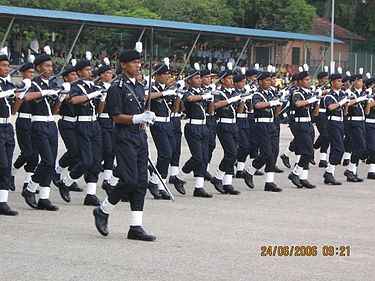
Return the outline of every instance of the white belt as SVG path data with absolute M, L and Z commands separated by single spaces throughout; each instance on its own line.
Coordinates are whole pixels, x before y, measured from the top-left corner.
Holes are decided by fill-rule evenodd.
M 353 121 L 363 121 L 366 119 L 362 116 L 350 116 L 352 117 L 348 117 L 348 120 Z
M 110 118 L 109 114 L 107 113 L 100 113 L 98 117 L 101 118 L 108 118 L 106 119 Z
M 164 123 L 169 122 L 170 122 L 170 117 L 158 117 L 158 115 L 155 119 L 156 122 L 166 122 Z
M 182 115 L 182 113 L 175 112 L 177 113 L 171 113 L 171 117 L 181 117 Z
M 236 123 L 236 119 L 235 118 L 231 119 L 233 118 L 220 118 L 218 122 L 221 123 L 232 124 Z
M 319 108 L 319 112 L 324 113 L 326 113 L 326 109 L 324 108 Z
M 206 115 L 207 117 L 214 116 L 214 112 L 213 114 L 206 113 Z
M 295 117 L 294 120 L 296 122 L 310 122 L 311 120 L 311 118 L 309 117 Z
M 31 119 L 32 115 L 28 113 L 26 113 L 18 112 L 17 115 L 18 119 L 19 118 Z
M 337 121 L 342 122 L 343 120 L 343 118 L 342 117 L 334 116 L 328 116 L 328 120 L 335 121 Z
M 54 121 L 54 117 L 52 115 L 50 116 L 46 116 L 34 115 L 31 117 L 31 121 L 34 122 L 49 122 Z
M 9 124 L 10 122 L 10 118 L 0 118 L 0 124 Z
M 364 121 L 367 123 L 375 123 L 375 119 L 368 118 Z
M 61 119 L 65 121 L 72 122 L 76 122 L 77 121 L 77 117 L 66 116 L 62 116 L 62 118 Z
M 262 123 L 273 123 L 274 121 L 275 120 L 271 117 L 272 118 L 255 118 L 255 122 Z
M 204 119 L 189 119 L 187 120 L 189 124 L 200 125 L 204 125 L 206 124 L 206 120 Z
M 97 120 L 96 116 L 78 116 L 77 119 L 77 121 L 82 122 L 86 122 L 95 121 Z
M 246 113 L 237 113 L 237 118 L 248 118 L 248 114 Z

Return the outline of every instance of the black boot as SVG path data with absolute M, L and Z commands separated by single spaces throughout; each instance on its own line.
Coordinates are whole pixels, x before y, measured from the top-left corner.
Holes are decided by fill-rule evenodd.
M 1 202 L 0 205 L 0 215 L 13 216 L 17 216 L 18 214 L 18 212 L 16 211 L 11 209 L 7 203 L 8 202 Z
M 264 189 L 265 191 L 274 192 L 280 192 L 283 190 L 280 188 L 278 188 L 276 184 L 272 182 L 273 183 L 265 183 L 265 187 Z
M 51 201 L 48 199 L 39 199 L 37 207 L 39 210 L 56 211 L 60 209 L 57 206 L 53 205 Z
M 326 171 L 323 176 L 324 180 L 325 185 L 326 184 L 337 185 L 341 185 L 342 183 L 336 180 L 336 179 L 333 174 Z
M 59 192 L 61 197 L 64 201 L 69 203 L 71 200 L 69 192 L 70 191 L 70 187 L 64 184 L 63 180 L 60 180 L 56 182 L 56 186 L 59 188 Z
M 109 234 L 108 227 L 108 219 L 109 215 L 104 213 L 101 209 L 100 206 L 98 206 L 93 210 L 93 214 L 95 218 L 95 225 L 98 231 L 101 235 L 106 236 Z
M 172 184 L 173 182 L 175 188 L 180 194 L 184 195 L 186 194 L 186 190 L 185 190 L 184 186 L 186 183 L 186 181 L 180 179 L 176 176 L 175 175 L 172 181 Z
M 162 198 L 162 196 L 158 188 L 158 185 L 151 182 L 149 182 L 148 185 L 148 189 L 150 192 L 154 197 L 154 199 L 158 199 L 157 200 Z
M 107 196 L 110 194 L 115 187 L 109 184 L 108 180 L 103 180 L 101 187 L 106 192 Z
M 328 162 L 325 160 L 320 160 L 319 165 L 320 168 L 327 168 L 328 166 Z
M 264 174 L 262 171 L 258 170 L 256 170 L 254 174 L 256 176 L 263 176 Z
M 88 194 L 87 194 L 84 200 L 84 205 L 87 206 L 99 206 L 100 204 L 100 202 L 97 196 L 96 195 Z
M 159 190 L 160 193 L 162 197 L 161 198 L 161 199 L 166 200 L 171 200 L 170 194 L 165 190 Z
M 199 197 L 208 198 L 212 198 L 213 196 L 212 194 L 207 192 L 205 189 L 201 188 L 195 188 L 194 190 L 193 197 Z
M 298 188 L 302 188 L 303 186 L 300 181 L 299 176 L 295 174 L 292 172 L 288 175 L 288 179 L 291 180 L 292 183 Z
M 234 185 L 223 185 L 223 190 L 224 188 L 225 192 L 231 195 L 237 195 L 241 193 L 241 192 L 237 190 L 232 186 Z
M 28 183 L 26 182 L 23 184 L 22 191 L 26 189 L 28 187 Z
M 206 170 L 204 177 L 205 180 L 208 181 L 212 181 L 210 180 L 214 177 L 207 171 Z
M 73 184 L 69 187 L 70 191 L 75 192 L 83 192 L 83 189 L 78 186 L 77 182 L 73 182 Z
M 312 159 L 314 158 L 310 159 L 310 164 L 315 165 L 316 165 L 316 163 L 314 159 Z
M 147 234 L 141 226 L 130 226 L 127 237 L 128 239 L 146 241 L 155 241 L 156 239 L 157 238 L 153 235 Z
M 288 157 L 284 154 L 283 153 L 280 157 L 285 167 L 290 169 L 291 167 L 289 159 L 289 157 Z
M 54 184 L 54 185 L 58 187 L 57 183 L 61 178 L 61 174 L 59 174 L 56 172 L 55 171 L 52 177 L 52 181 Z
M 253 179 L 253 175 L 252 175 L 246 171 L 245 173 L 244 171 L 243 177 L 246 184 L 249 188 L 253 189 L 254 187 Z
M 9 190 L 11 191 L 15 191 L 15 180 L 14 176 L 11 176 L 11 181 L 9 185 Z
M 235 178 L 243 178 L 243 173 L 245 172 L 238 170 L 236 173 Z
M 275 173 L 283 173 L 284 171 L 277 166 L 275 166 Z
M 367 179 L 375 180 L 375 173 L 373 172 L 369 172 L 367 175 Z
M 347 169 L 344 173 L 344 174 L 347 178 L 347 181 L 350 182 L 358 182 L 357 178 L 353 172 L 348 170 Z
M 226 193 L 225 190 L 224 190 L 222 185 L 222 181 L 218 179 L 215 177 L 213 177 L 210 182 L 214 185 L 214 187 L 219 193 L 224 194 Z
M 358 174 L 355 174 L 355 176 L 357 180 L 357 182 L 363 182 L 364 180 L 364 179 L 359 177 Z
M 37 209 L 38 207 L 35 197 L 35 193 L 34 193 L 30 191 L 26 188 L 22 191 L 22 195 L 24 198 L 26 203 L 32 208 Z
M 305 180 L 300 180 L 301 185 L 306 188 L 308 189 L 312 189 L 316 188 L 316 185 L 311 184 L 307 179 Z

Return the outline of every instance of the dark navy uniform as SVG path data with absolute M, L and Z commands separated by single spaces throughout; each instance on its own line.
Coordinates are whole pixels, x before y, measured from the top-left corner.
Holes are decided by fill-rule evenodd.
M 366 127 L 366 141 L 367 151 L 368 155 L 369 169 L 367 177 L 369 179 L 375 179 L 375 106 L 374 106 L 370 108 L 370 111 L 368 115 L 366 115 L 365 125 Z M 373 97 L 367 101 L 370 102 L 374 102 L 374 101 Z

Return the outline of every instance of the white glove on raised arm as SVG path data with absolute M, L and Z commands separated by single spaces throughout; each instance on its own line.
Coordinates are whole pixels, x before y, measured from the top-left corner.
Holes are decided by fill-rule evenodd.
M 56 90 L 42 90 L 41 93 L 42 97 L 49 96 L 56 96 L 58 95 L 58 91 Z
M 101 102 L 105 102 L 106 101 L 107 93 L 105 90 L 103 93 L 102 91 L 102 94 L 100 98 L 100 100 Z
M 213 99 L 214 96 L 213 96 L 211 92 L 207 93 L 202 95 L 202 100 L 208 100 Z
M 314 103 L 318 101 L 318 98 L 315 96 L 312 97 L 307 100 L 309 104 L 310 104 Z
M 58 98 L 60 102 L 63 102 L 66 96 L 66 94 L 59 94 Z
M 162 92 L 162 96 L 172 96 L 176 95 L 176 91 L 174 90 L 166 90 Z
M 143 124 L 147 123 L 152 125 L 153 124 L 154 124 L 156 116 L 154 112 L 150 111 L 145 111 L 144 113 L 140 114 L 133 115 L 133 119 L 132 120 L 133 124 Z
M 8 97 L 14 95 L 15 91 L 15 89 L 11 89 L 13 90 L 8 90 L 0 92 L 0 98 Z
M 269 101 L 270 107 L 279 106 L 282 104 L 279 99 L 275 99 L 277 100 L 273 100 Z
M 101 95 L 102 95 L 102 94 L 101 90 L 97 90 L 99 91 L 95 91 L 91 93 L 86 95 L 89 100 L 97 97 Z
M 184 80 L 180 80 L 176 82 L 176 86 L 180 89 L 184 88 L 185 86 L 185 81 Z
M 62 89 L 66 92 L 69 92 L 71 89 L 71 84 L 67 82 L 65 82 L 61 85 Z
M 347 101 L 349 101 L 347 97 L 343 98 L 339 103 L 340 106 L 342 106 L 347 103 L 349 102 Z
M 356 102 L 359 103 L 363 101 L 367 100 L 367 96 L 361 96 L 357 98 L 356 97 Z
M 238 101 L 242 99 L 241 98 L 240 95 L 237 95 L 232 97 L 228 99 L 227 100 L 228 104 L 230 104 Z

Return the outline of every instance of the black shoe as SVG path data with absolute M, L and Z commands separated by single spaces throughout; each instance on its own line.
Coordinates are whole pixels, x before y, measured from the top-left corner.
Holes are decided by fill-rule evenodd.
M 184 195 L 186 194 L 186 190 L 185 190 L 184 186 L 186 183 L 186 181 L 180 179 L 176 176 L 174 176 L 173 183 L 175 188 L 180 194 Z
M 357 173 L 356 175 L 355 173 L 355 176 L 357 180 L 357 182 L 362 182 L 365 180 L 361 178 L 360 178 Z
M 103 180 L 101 187 L 106 192 L 107 196 L 110 194 L 115 187 L 109 184 L 108 180 Z
M 223 188 L 227 194 L 233 195 L 237 195 L 241 193 L 241 192 L 237 190 L 232 186 L 234 185 L 223 185 Z
M 348 170 L 347 169 L 344 173 L 344 174 L 347 178 L 347 181 L 350 182 L 358 182 L 357 178 L 353 172 Z
M 283 173 L 284 171 L 278 167 L 276 165 L 275 167 L 275 171 L 273 172 L 278 173 Z
M 280 157 L 283 163 L 286 168 L 290 169 L 291 167 L 289 159 L 289 157 L 288 157 L 284 154 L 283 153 Z
M 66 184 L 62 181 L 64 180 L 60 180 L 56 182 L 56 186 L 59 188 L 59 192 L 61 197 L 64 201 L 69 203 L 71 200 L 69 192 L 70 191 L 70 187 L 65 185 Z
M 243 178 L 243 173 L 245 172 L 241 171 L 237 171 L 235 177 L 236 178 Z
M 288 179 L 291 180 L 292 183 L 298 188 L 302 188 L 303 186 L 300 181 L 299 176 L 295 174 L 292 172 L 288 175 Z
M 265 186 L 264 190 L 266 191 L 273 192 L 281 192 L 282 190 L 280 187 L 279 189 L 275 183 L 266 183 Z
M 246 184 L 249 188 L 253 189 L 254 187 L 253 179 L 253 175 L 252 175 L 246 171 L 245 173 L 244 171 L 243 177 Z
M 14 191 L 15 191 L 15 180 L 14 176 L 11 176 L 11 181 L 9 185 L 9 190 Z
M 88 194 L 87 194 L 84 200 L 84 205 L 89 206 L 99 206 L 100 204 L 100 202 L 97 196 L 96 195 Z
M 30 191 L 27 188 L 22 191 L 22 195 L 24 198 L 26 203 L 32 208 L 37 209 L 38 207 L 35 197 L 35 193 L 34 193 Z
M 57 183 L 61 178 L 61 174 L 59 174 L 56 172 L 55 171 L 52 177 L 52 181 L 56 187 L 58 187 Z
M 53 205 L 49 199 L 39 199 L 37 207 L 39 210 L 56 211 L 60 209 L 57 206 Z
M 169 194 L 166 190 L 159 190 L 160 193 L 162 197 L 161 198 L 161 199 L 166 200 L 171 200 L 171 198 Z
M 314 159 L 311 159 L 310 162 L 310 164 L 315 165 L 316 165 L 316 163 Z
M 317 140 L 313 145 L 313 148 L 316 149 L 320 149 L 321 146 L 319 142 L 318 144 Z
M 207 181 L 211 181 L 211 180 L 213 177 L 207 170 L 204 176 L 204 179 Z
M 98 206 L 93 210 L 93 214 L 95 218 L 95 225 L 98 231 L 101 235 L 106 236 L 109 234 L 108 227 L 108 219 L 109 215 L 104 213 L 101 209 L 100 206 Z
M 213 177 L 210 182 L 214 185 L 214 187 L 219 193 L 224 194 L 226 193 L 225 190 L 224 190 L 222 185 L 222 181 L 218 179 L 215 177 Z
M 83 189 L 78 186 L 77 182 L 73 182 L 73 184 L 69 187 L 70 191 L 75 192 L 83 192 Z
M 308 180 L 300 180 L 301 185 L 306 188 L 308 189 L 312 189 L 316 188 L 316 185 L 311 184 Z
M 11 209 L 7 203 L 8 202 L 1 202 L 0 205 L 0 215 L 13 216 L 17 216 L 18 214 L 18 212 L 16 211 Z
M 324 180 L 325 185 L 326 184 L 337 185 L 341 185 L 342 183 L 336 180 L 336 179 L 333 174 L 326 171 L 323 176 Z
M 328 162 L 325 160 L 320 160 L 318 167 L 323 168 L 327 168 L 328 166 Z
M 154 199 L 162 199 L 162 196 L 158 188 L 158 185 L 151 182 L 149 182 L 148 185 L 148 189 L 150 192 L 154 197 Z
M 350 162 L 350 159 L 344 159 L 342 166 L 343 165 L 344 166 L 348 166 Z
M 256 170 L 254 174 L 256 176 L 262 176 L 265 174 L 259 170 Z
M 22 191 L 26 189 L 28 187 L 28 183 L 26 182 L 23 184 Z
M 201 188 L 195 188 L 194 191 L 193 196 L 196 197 L 212 198 L 213 196 L 212 194 L 208 193 L 205 189 Z
M 367 179 L 375 180 L 375 173 L 373 172 L 369 172 L 367 175 Z
M 128 239 L 146 241 L 155 241 L 156 239 L 157 238 L 153 235 L 150 235 L 145 232 L 141 226 L 130 226 L 127 237 Z

